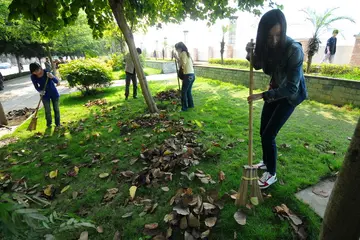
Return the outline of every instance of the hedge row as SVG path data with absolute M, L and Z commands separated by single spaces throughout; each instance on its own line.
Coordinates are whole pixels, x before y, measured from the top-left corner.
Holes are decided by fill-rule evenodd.
M 334 76 L 341 77 L 341 75 L 343 75 L 352 79 L 356 79 L 360 80 L 360 69 L 359 67 L 355 67 L 348 65 L 326 64 L 312 64 L 310 69 L 310 73 L 317 73 L 326 76 Z M 224 59 L 224 64 L 222 65 L 233 65 L 241 67 L 245 67 L 247 68 L 249 67 L 249 63 L 247 60 L 243 59 Z M 221 64 L 221 59 L 209 59 L 209 63 L 212 64 Z M 307 64 L 305 61 L 303 65 L 304 72 L 306 72 Z

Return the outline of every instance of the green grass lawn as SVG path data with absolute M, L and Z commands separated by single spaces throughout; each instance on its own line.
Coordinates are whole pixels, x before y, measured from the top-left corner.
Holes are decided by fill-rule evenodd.
M 117 80 L 122 79 L 122 80 L 126 78 L 126 75 L 124 70 L 119 70 L 121 71 L 114 71 L 112 72 L 112 76 L 113 80 Z M 145 77 L 146 76 L 158 74 L 161 74 L 161 70 L 159 69 L 149 68 L 148 67 L 144 68 Z
M 156 188 L 139 187 L 136 195 L 151 199 L 159 204 L 155 213 L 139 217 L 144 207 L 132 205 L 122 206 L 129 195 L 130 184 L 119 179 L 117 174 L 101 180 L 98 175 L 104 172 L 111 173 L 115 166 L 121 171 L 131 170 L 136 171 L 143 167 L 140 160 L 131 166 L 129 161 L 140 154 L 142 147 L 150 148 L 162 143 L 164 139 L 176 133 L 169 131 L 156 133 L 150 128 L 140 128 L 125 136 L 121 136 L 117 123 L 127 121 L 147 112 L 144 102 L 142 97 L 125 101 L 123 97 L 123 87 L 106 89 L 97 95 L 83 98 L 76 93 L 61 96 L 60 112 L 65 126 L 71 126 L 70 120 L 76 123 L 82 119 L 84 130 L 77 133 L 66 131 L 63 137 L 60 132 L 45 131 L 45 122 L 43 109 L 39 112 L 38 131 L 45 132 L 45 136 L 38 138 L 32 133 L 26 131 L 27 123 L 18 128 L 13 136 L 20 138 L 18 142 L 0 150 L 0 154 L 10 155 L 6 162 L 1 162 L 1 169 L 11 173 L 13 180 L 25 176 L 28 185 L 40 184 L 39 190 L 49 184 L 54 184 L 59 192 L 65 185 L 70 185 L 70 189 L 62 194 L 58 193 L 52 203 L 51 207 L 44 210 L 86 217 L 105 229 L 101 234 L 88 228 L 90 239 L 113 239 L 114 233 L 119 230 L 124 239 L 146 239 L 142 232 L 144 224 L 156 222 L 165 233 L 167 227 L 162 218 L 173 209 L 168 202 L 180 187 L 191 187 L 195 193 L 199 193 L 199 187 L 203 187 L 207 190 L 217 189 L 220 197 L 232 189 L 238 190 L 243 165 L 247 164 L 247 151 L 248 105 L 246 101 L 248 90 L 244 87 L 203 78 L 197 78 L 193 88 L 195 108 L 185 112 L 169 111 L 168 116 L 172 119 L 178 119 L 195 124 L 200 131 L 197 141 L 201 142 L 207 150 L 207 158 L 201 159 L 199 165 L 188 170 L 189 173 L 197 168 L 211 175 L 217 184 L 202 184 L 199 180 L 190 181 L 180 174 L 180 169 L 174 173 L 173 180 Z M 340 168 L 349 143 L 348 137 L 352 136 L 360 111 L 342 108 L 311 102 L 306 102 L 299 106 L 278 135 L 277 140 L 278 145 L 286 144 L 291 147 L 279 148 L 278 177 L 285 185 L 276 184 L 264 192 L 273 195 L 248 215 L 246 226 L 239 226 L 232 217 L 236 210 L 233 200 L 227 198 L 217 223 L 211 232 L 210 239 L 232 239 L 237 232 L 237 239 L 293 239 L 291 227 L 286 221 L 280 221 L 272 212 L 273 207 L 284 203 L 304 221 L 310 239 L 317 239 L 319 232 L 321 220 L 309 207 L 296 199 L 294 195 L 298 190 L 316 183 L 321 179 L 332 174 Z M 255 102 L 254 107 L 254 149 L 256 161 L 261 158 L 261 149 L 259 131 L 262 102 Z M 77 177 L 68 177 L 63 174 L 73 166 L 91 162 L 95 155 L 100 156 L 100 162 L 90 167 L 81 167 Z M 83 106 L 88 100 L 105 98 L 108 103 L 105 108 L 117 107 L 113 110 L 104 112 L 97 105 L 89 108 Z M 177 87 L 176 82 L 171 85 L 165 85 L 161 82 L 149 82 L 153 96 L 158 91 Z M 118 195 L 109 203 L 101 202 L 106 190 L 115 187 L 119 189 Z M 61 233 L 58 239 L 78 239 L 83 228 L 77 231 Z M 45 174 L 58 168 L 60 176 L 50 180 Z M 10 167 L 9 162 L 21 162 L 35 158 L 34 162 L 23 165 L 18 164 Z M 159 108 L 171 109 L 172 105 L 167 101 L 158 103 Z M 221 169 L 227 178 L 220 184 L 217 177 Z M 132 218 L 122 218 L 123 214 L 133 211 Z M 76 199 L 71 199 L 74 191 L 81 193 Z M 160 189 L 164 186 L 169 186 L 170 192 L 164 192 Z M 21 152 L 22 157 L 13 153 L 14 150 Z M 112 159 L 120 159 L 117 164 L 112 163 Z M 336 151 L 335 156 L 325 151 Z M 146 134 L 154 134 L 149 138 L 143 137 Z M 305 142 L 310 147 L 304 148 Z M 245 142 L 237 141 L 245 138 Z M 127 142 L 125 137 L 131 138 Z M 173 239 L 184 239 L 180 237 Z

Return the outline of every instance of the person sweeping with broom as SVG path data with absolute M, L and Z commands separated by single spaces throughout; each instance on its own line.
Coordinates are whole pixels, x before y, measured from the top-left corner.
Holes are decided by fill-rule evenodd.
M 47 126 L 49 128 L 52 124 L 52 119 L 50 103 L 51 101 L 53 107 L 55 118 L 55 123 L 56 127 L 60 127 L 60 122 L 59 99 L 59 94 L 55 85 L 59 86 L 59 81 L 54 75 L 47 71 L 42 69 L 41 65 L 37 63 L 31 63 L 29 67 L 31 74 L 31 79 L 35 88 L 40 94 L 41 100 L 44 106 Z
M 257 94 L 252 94 L 246 99 L 250 102 L 264 99 L 264 104 L 261 116 L 261 122 L 260 131 L 263 155 L 262 161 L 255 165 L 260 169 L 266 170 L 258 181 L 260 189 L 265 189 L 277 181 L 276 170 L 277 152 L 277 148 L 275 139 L 279 131 L 289 118 L 295 109 L 303 100 L 307 98 L 307 93 L 303 71 L 303 59 L 304 55 L 301 44 L 295 41 L 286 35 L 287 26 L 285 17 L 281 10 L 275 9 L 269 11 L 262 16 L 258 28 L 253 59 L 253 65 L 256 70 L 262 69 L 264 73 L 270 76 L 271 80 L 267 91 Z M 250 52 L 254 47 L 253 43 L 248 43 L 246 47 L 247 53 L 247 59 L 250 60 Z

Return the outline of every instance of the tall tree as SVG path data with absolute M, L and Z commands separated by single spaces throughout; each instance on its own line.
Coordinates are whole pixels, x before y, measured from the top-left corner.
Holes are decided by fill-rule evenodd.
M 251 11 L 258 14 L 259 10 L 255 7 L 262 7 L 266 0 L 246 0 L 238 1 L 238 6 L 231 6 L 232 0 L 194 0 L 190 1 L 176 0 L 171 1 L 165 0 L 75 0 L 70 1 L 56 0 L 12 0 L 10 7 L 10 18 L 15 18 L 20 16 L 41 22 L 45 31 L 53 29 L 58 29 L 74 21 L 79 16 L 79 10 L 82 9 L 86 12 L 89 24 L 93 31 L 94 36 L 102 36 L 102 32 L 113 19 L 113 14 L 120 29 L 124 36 L 137 73 L 144 97 L 150 112 L 158 112 L 157 107 L 151 95 L 136 49 L 132 32 L 133 27 L 139 24 L 143 24 L 147 26 L 152 26 L 159 22 L 167 22 L 178 23 L 188 18 L 206 20 L 210 23 L 214 23 L 216 19 L 229 17 L 238 9 L 245 11 Z M 270 0 L 268 5 L 273 6 L 276 4 Z
M 319 45 L 321 42 L 319 38 L 321 34 L 323 34 L 325 30 L 329 29 L 331 26 L 331 24 L 337 21 L 343 20 L 347 20 L 354 23 L 356 22 L 350 17 L 344 16 L 335 16 L 334 11 L 339 8 L 335 8 L 327 10 L 323 13 L 318 13 L 313 9 L 308 8 L 301 10 L 307 15 L 306 20 L 307 20 L 312 23 L 312 24 L 314 28 L 313 36 L 309 39 L 307 49 L 308 60 L 307 63 L 307 73 L 311 72 L 310 71 L 313 56 L 317 53 L 319 49 Z
M 358 185 L 360 178 L 360 117 L 359 119 L 356 128 L 349 147 L 345 157 L 344 162 L 336 181 L 326 209 L 321 231 L 320 238 L 321 240 L 352 239 L 360 239 L 360 204 L 359 206 L 360 198 L 360 193 Z
M 114 21 L 109 24 L 104 32 L 104 37 L 106 40 L 106 46 L 110 51 L 112 53 L 117 53 L 119 52 L 123 54 L 126 52 L 126 42 L 124 37 L 122 33 L 118 27 L 116 22 Z
M 42 47 L 31 37 L 33 29 L 31 25 L 26 21 L 19 20 L 13 21 L 8 21 L 7 17 L 9 13 L 8 8 L 10 0 L 0 1 L 0 53 L 15 55 L 17 62 L 19 73 L 21 72 L 20 57 L 27 57 L 40 56 L 44 50 L 41 50 Z M 33 47 L 40 49 L 39 53 L 37 55 L 32 52 Z
M 74 23 L 67 26 L 56 32 L 52 39 L 52 45 L 51 47 L 55 53 L 59 55 L 72 56 L 78 56 L 82 55 L 93 56 L 98 56 L 104 54 L 106 54 L 104 44 L 105 39 L 93 39 L 92 31 L 87 22 L 87 18 L 85 12 L 80 11 L 79 16 Z
M 221 59 L 221 64 L 224 64 L 223 53 L 224 55 L 225 47 L 225 40 L 224 42 L 225 35 L 228 31 L 229 30 L 229 26 L 224 26 L 223 24 L 222 29 L 222 42 L 221 40 L 220 45 L 221 49 L 220 47 Z

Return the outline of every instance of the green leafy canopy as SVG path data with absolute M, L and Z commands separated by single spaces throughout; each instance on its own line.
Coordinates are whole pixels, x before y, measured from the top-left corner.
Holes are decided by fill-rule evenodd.
M 279 6 L 272 1 L 264 0 L 243 0 L 239 1 L 227 0 L 194 0 L 190 1 L 176 0 L 115 0 L 121 2 L 124 7 L 125 17 L 132 27 L 142 23 L 147 26 L 152 26 L 159 22 L 167 22 L 178 23 L 188 18 L 195 20 L 208 20 L 209 24 L 215 23 L 216 19 L 221 19 L 229 17 L 238 10 L 252 12 L 259 15 L 261 7 L 263 7 L 266 1 L 270 7 Z M 13 0 L 9 6 L 10 12 L 9 19 L 24 18 L 40 22 L 41 28 L 45 31 L 57 30 L 69 24 L 73 23 L 79 14 L 79 10 L 83 9 L 87 15 L 88 24 L 92 28 L 94 37 L 101 37 L 103 31 L 109 23 L 113 21 L 113 16 L 107 0 Z

